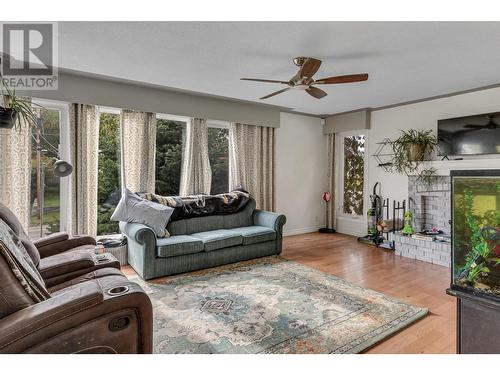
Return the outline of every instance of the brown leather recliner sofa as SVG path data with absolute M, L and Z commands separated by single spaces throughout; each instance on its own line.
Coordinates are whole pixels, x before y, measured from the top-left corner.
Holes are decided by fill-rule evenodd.
M 32 243 L 25 237 L 17 234 L 11 224 L 0 217 L 0 353 L 152 353 L 152 306 L 148 297 L 139 285 L 130 281 L 115 267 L 96 266 L 89 272 L 85 272 L 85 267 L 78 269 L 70 260 L 72 254 L 86 253 L 92 255 L 93 246 L 88 239 L 69 242 L 78 246 L 70 246 L 65 235 L 59 237 L 60 241 L 52 242 L 48 239 Z M 41 258 L 37 267 L 32 259 L 35 247 Z M 59 268 L 68 271 L 54 276 L 49 272 Z M 43 259 L 50 259 L 54 267 L 45 267 Z M 61 264 L 56 261 L 58 255 L 65 260 Z M 82 263 L 80 255 L 74 258 L 78 264 Z M 55 282 L 53 277 L 59 277 L 65 281 Z M 48 256 L 42 257 L 49 251 L 47 246 L 52 246 Z M 30 242 L 34 247 L 28 251 Z M 50 287 L 46 280 L 52 281 Z M 44 270 L 45 278 L 40 270 Z M 75 272 L 80 274 L 74 277 Z
M 6 223 L 19 238 L 44 281 L 46 286 L 50 287 L 103 268 L 111 268 L 120 269 L 119 261 L 111 254 L 106 254 L 103 260 L 98 260 L 94 252 L 96 243 L 95 239 L 89 236 L 78 236 L 70 238 L 68 234 L 63 232 L 53 234 L 34 241 L 30 241 L 21 224 L 13 212 L 4 205 L 0 203 L 0 219 Z

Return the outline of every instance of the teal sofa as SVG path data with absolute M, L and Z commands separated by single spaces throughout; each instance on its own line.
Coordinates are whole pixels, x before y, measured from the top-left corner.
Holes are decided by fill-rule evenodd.
M 120 222 L 121 232 L 128 238 L 128 262 L 141 278 L 146 280 L 158 277 L 177 274 L 265 256 L 273 255 L 281 253 L 283 227 L 286 221 L 285 216 L 271 212 L 255 209 L 255 202 L 253 198 L 242 211 L 234 214 L 224 215 L 216 215 L 180 220 L 169 223 L 167 229 L 171 236 L 167 238 L 158 238 L 152 229 L 144 224 Z

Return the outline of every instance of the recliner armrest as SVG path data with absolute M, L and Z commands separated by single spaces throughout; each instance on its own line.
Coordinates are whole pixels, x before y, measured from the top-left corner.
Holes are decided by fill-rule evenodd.
M 51 256 L 67 251 L 80 246 L 87 245 L 94 246 L 96 245 L 96 241 L 93 237 L 89 236 L 75 236 L 62 241 L 49 243 L 49 244 L 41 246 L 36 245 L 40 254 L 40 258 L 45 258 Z
M 59 242 L 64 241 L 69 239 L 69 236 L 67 232 L 57 232 L 59 233 L 54 233 L 49 235 L 33 241 L 33 243 L 37 248 L 42 247 L 53 244 Z
M 41 259 L 37 269 L 45 280 L 64 274 L 67 274 L 74 271 L 82 269 L 91 269 L 95 266 L 95 261 L 91 253 L 87 251 L 72 251 L 74 252 L 62 253 Z
M 281 235 L 282 229 L 285 223 L 286 223 L 286 219 L 285 215 L 280 214 L 268 211 L 261 210 L 255 209 L 253 215 L 254 225 L 262 226 L 270 228 L 274 230 Z
M 105 268 L 109 268 L 120 269 L 120 263 L 112 254 L 108 253 L 101 255 L 99 259 L 97 255 L 88 250 L 82 249 L 54 255 L 46 258 L 41 259 L 38 268 L 47 288 L 51 288 L 57 285 L 90 272 Z

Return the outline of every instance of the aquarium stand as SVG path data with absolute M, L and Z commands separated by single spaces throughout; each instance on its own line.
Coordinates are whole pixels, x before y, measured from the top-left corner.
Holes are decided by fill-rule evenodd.
M 500 302 L 495 299 L 481 296 L 472 293 L 459 291 L 449 288 L 446 293 L 457 297 L 457 354 L 500 354 Z

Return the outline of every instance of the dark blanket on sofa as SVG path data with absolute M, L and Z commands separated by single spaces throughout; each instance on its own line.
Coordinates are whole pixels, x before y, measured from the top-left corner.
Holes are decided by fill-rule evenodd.
M 244 209 L 250 200 L 250 194 L 244 191 L 237 191 L 215 195 L 198 195 L 185 197 L 173 196 L 163 196 L 150 193 L 137 193 L 141 198 L 172 207 L 175 209 L 170 219 L 172 221 L 211 215 L 219 215 L 232 214 Z

